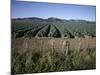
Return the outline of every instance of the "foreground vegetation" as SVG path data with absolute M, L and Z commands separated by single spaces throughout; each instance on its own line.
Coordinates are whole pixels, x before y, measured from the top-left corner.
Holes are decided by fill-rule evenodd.
M 51 49 L 45 50 L 39 51 L 41 50 L 27 50 L 27 51 L 23 53 L 19 53 L 18 51 L 20 50 L 16 49 L 13 49 L 12 52 L 12 60 L 11 58 L 12 63 L 11 66 L 12 74 L 18 74 L 33 73 L 48 72 L 66 71 L 77 70 L 95 69 L 96 67 L 96 52 L 95 47 L 94 49 L 78 50 L 67 50 L 67 53 L 65 49 L 63 53 L 57 52 L 57 50 Z

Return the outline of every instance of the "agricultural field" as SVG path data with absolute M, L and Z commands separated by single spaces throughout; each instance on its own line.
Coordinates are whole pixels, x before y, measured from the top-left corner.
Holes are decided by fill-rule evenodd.
M 26 19 L 26 18 L 24 19 L 16 19 L 12 20 L 12 37 L 55 37 L 57 38 L 66 37 L 70 38 L 81 37 L 89 36 L 94 37 L 96 36 L 96 27 L 95 23 L 96 24 L 95 22 L 91 22 L 82 20 L 65 20 L 53 18 L 43 19 L 40 20 L 40 18 L 30 18 Z
M 96 22 L 87 21 L 83 20 L 68 20 L 55 18 L 51 18 L 45 19 L 33 17 L 34 18 L 26 18 L 12 19 L 12 27 L 11 25 L 12 32 L 11 30 L 12 36 L 12 41 L 11 62 L 11 66 L 12 74 L 35 73 L 46 72 L 53 72 L 66 71 L 81 70 L 96 69 Z

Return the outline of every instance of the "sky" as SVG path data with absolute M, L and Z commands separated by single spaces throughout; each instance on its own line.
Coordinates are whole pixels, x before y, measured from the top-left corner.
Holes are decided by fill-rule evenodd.
M 36 2 L 18 1 L 12 0 L 11 13 L 11 17 L 14 18 L 22 18 L 33 17 L 37 17 L 46 19 L 50 17 L 54 17 L 64 19 L 68 19 L 66 20 L 73 19 L 78 19 L 91 21 L 95 21 L 96 19 L 96 14 L 95 16 L 96 12 L 96 8 L 95 6 L 87 5 L 82 5 L 68 4 L 64 4 L 50 3 Z

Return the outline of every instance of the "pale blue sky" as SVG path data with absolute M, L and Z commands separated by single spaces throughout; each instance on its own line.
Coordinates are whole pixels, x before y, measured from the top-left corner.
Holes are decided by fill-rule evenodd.
M 12 14 L 12 18 L 18 18 L 31 17 L 35 17 L 44 18 L 44 19 L 46 18 L 53 17 L 65 19 L 80 19 L 84 20 L 95 21 L 96 17 L 95 15 L 96 13 L 96 8 L 95 6 L 85 5 L 81 5 L 65 4 L 60 4 L 50 3 L 36 2 L 32 2 L 16 1 L 12 1 L 12 7 L 11 5 L 12 12 L 11 10 Z

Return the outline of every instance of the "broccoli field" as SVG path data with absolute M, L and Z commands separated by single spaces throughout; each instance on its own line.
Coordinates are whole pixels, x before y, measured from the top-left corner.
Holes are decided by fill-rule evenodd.
M 96 36 L 96 27 L 95 23 L 96 24 L 95 22 L 91 22 L 82 20 L 59 20 L 55 18 L 51 18 L 44 20 L 43 18 L 42 21 L 37 18 L 32 18 L 26 19 L 26 18 L 24 19 L 16 19 L 12 20 L 12 37 L 34 37 L 38 36 L 39 37 L 57 37 L 55 38 L 62 37 L 66 37 L 70 38 L 81 37 L 89 36 L 94 37 Z

